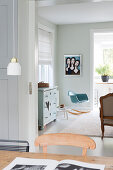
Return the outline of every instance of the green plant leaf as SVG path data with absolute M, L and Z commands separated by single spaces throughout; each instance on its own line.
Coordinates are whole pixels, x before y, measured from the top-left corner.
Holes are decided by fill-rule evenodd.
M 108 65 L 100 65 L 97 69 L 96 67 L 96 71 L 99 75 L 106 76 L 112 76 L 113 74 L 113 70 L 110 65 L 106 64 Z

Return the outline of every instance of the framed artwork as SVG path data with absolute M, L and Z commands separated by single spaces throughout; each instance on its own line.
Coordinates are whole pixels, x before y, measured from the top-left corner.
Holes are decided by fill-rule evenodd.
M 75 55 L 64 55 L 64 60 L 65 64 L 64 62 L 65 70 L 65 76 L 67 75 L 71 76 L 69 75 L 74 75 L 72 76 L 77 75 L 81 75 L 81 55 L 79 54 Z

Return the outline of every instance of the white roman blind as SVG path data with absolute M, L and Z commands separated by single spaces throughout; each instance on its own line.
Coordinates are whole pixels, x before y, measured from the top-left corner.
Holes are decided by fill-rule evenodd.
M 38 36 L 39 50 L 39 63 L 40 65 L 44 64 L 42 65 L 47 65 L 52 63 L 52 33 L 50 32 L 48 32 L 44 30 L 39 28 L 38 31 Z

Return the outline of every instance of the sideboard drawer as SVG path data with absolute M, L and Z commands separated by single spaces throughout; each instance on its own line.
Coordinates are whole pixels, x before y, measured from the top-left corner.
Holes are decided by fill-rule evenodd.
M 44 95 L 44 99 L 48 99 L 49 98 L 49 94 L 51 94 L 47 91 L 45 91 L 43 95 Z

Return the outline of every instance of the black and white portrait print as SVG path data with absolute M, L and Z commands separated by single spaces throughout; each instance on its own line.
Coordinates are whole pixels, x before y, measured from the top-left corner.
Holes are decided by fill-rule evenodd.
M 101 170 L 99 169 L 89 168 L 76 165 L 72 164 L 64 163 L 63 164 L 59 164 L 55 169 L 56 170 Z
M 10 170 L 44 170 L 46 167 L 46 165 L 16 165 Z

